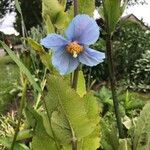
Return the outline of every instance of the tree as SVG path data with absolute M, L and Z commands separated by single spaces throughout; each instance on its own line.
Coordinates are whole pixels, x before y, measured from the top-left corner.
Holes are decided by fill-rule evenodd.
M 5 14 L 14 10 L 14 6 L 12 2 L 14 1 L 12 0 L 1 0 L 0 3 L 0 18 L 2 18 Z
M 20 4 L 24 20 L 25 25 L 27 30 L 28 30 L 32 27 L 34 26 L 41 25 L 42 23 L 42 18 L 41 14 L 42 4 L 41 0 L 20 0 L 20 2 L 19 0 Z M 18 30 L 21 34 L 21 19 L 19 14 L 16 16 L 18 16 L 17 21 Z

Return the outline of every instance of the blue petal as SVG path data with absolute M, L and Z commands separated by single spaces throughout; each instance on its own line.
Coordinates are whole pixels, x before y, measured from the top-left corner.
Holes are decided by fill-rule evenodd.
M 105 59 L 105 54 L 101 52 L 94 50 L 90 48 L 85 48 L 85 49 L 79 56 L 79 61 L 83 64 L 84 64 L 88 66 L 94 66 L 98 64 L 103 61 L 104 57 Z
M 55 51 L 60 50 L 66 46 L 69 42 L 61 36 L 56 34 L 50 34 L 48 35 L 44 38 L 41 40 L 41 45 L 45 46 L 46 48 L 50 48 L 54 50 Z
M 53 54 L 52 59 L 52 63 L 55 67 L 60 73 L 62 75 L 67 74 L 72 72 L 76 69 L 79 64 L 79 63 L 78 59 L 73 58 L 73 57 L 64 50 L 62 51 L 58 51 Z
M 87 45 L 89 45 L 95 43 L 99 37 L 99 28 L 95 20 L 87 15 L 77 15 L 72 21 L 69 26 L 67 30 L 66 31 L 66 35 L 69 40 L 73 41 L 77 41 L 82 44 Z

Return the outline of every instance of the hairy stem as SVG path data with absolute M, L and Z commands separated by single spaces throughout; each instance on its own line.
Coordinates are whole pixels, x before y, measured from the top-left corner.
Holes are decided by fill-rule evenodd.
M 16 127 L 14 136 L 13 141 L 11 147 L 11 149 L 9 150 L 14 150 L 15 143 L 18 135 L 20 125 L 21 121 L 22 114 L 25 102 L 26 96 L 27 84 L 27 80 L 25 79 L 23 87 L 22 96 L 19 110 L 18 115 L 18 122 L 17 127 Z
M 78 0 L 74 0 L 74 18 L 77 14 L 78 16 Z
M 78 79 L 79 71 L 79 66 L 74 72 L 72 86 L 72 88 L 76 90 L 77 88 Z M 78 0 L 74 0 L 74 18 L 77 14 L 78 16 Z M 77 150 L 77 139 L 75 138 L 75 134 L 73 137 L 72 144 L 72 150 Z
M 56 148 L 58 150 L 60 150 L 61 149 L 59 143 L 57 143 L 56 137 L 52 127 L 51 118 L 51 116 L 49 114 L 46 102 L 45 101 L 44 99 L 44 104 L 46 111 L 49 123 L 52 134 L 54 142 L 55 142 Z
M 107 56 L 108 66 L 109 72 L 109 76 L 111 87 L 112 95 L 114 106 L 115 114 L 117 122 L 118 132 L 119 130 L 119 136 L 120 138 L 124 138 L 123 127 L 122 128 L 121 118 L 119 110 L 119 105 L 117 96 L 116 87 L 116 82 L 114 68 L 114 64 L 112 54 L 112 46 L 111 35 L 108 34 L 106 40 L 106 46 Z

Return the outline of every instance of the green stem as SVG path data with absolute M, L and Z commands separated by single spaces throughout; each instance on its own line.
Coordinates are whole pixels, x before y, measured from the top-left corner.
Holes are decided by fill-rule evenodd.
M 78 16 L 78 0 L 74 0 L 74 18 L 77 14 Z
M 91 86 L 91 76 L 92 68 L 90 66 L 88 75 L 87 80 L 87 91 L 89 91 Z
M 120 138 L 124 138 L 123 127 L 122 128 L 121 118 L 119 110 L 119 105 L 117 96 L 116 87 L 116 82 L 114 68 L 114 64 L 112 54 L 112 44 L 111 35 L 108 34 L 106 38 L 106 46 L 107 56 L 108 66 L 109 72 L 109 76 L 111 87 L 112 95 L 114 106 L 115 114 L 117 122 L 118 132 L 119 130 L 119 136 Z
M 47 115 L 50 127 L 52 133 L 53 139 L 55 143 L 57 150 L 60 150 L 61 149 L 59 144 L 57 142 L 55 134 L 53 130 L 51 120 L 51 116 L 49 114 L 47 106 L 45 101 L 44 99 L 44 103 Z
M 14 136 L 13 141 L 11 147 L 11 149 L 9 150 L 14 150 L 14 148 L 17 137 L 18 134 L 21 121 L 22 114 L 25 102 L 26 96 L 27 84 L 27 80 L 25 79 L 23 87 L 22 96 L 19 110 L 18 115 L 18 122 L 17 127 L 16 127 Z
M 74 72 L 73 79 L 72 88 L 76 90 L 77 88 L 78 79 L 79 71 L 79 66 Z M 74 0 L 74 18 L 77 14 L 78 16 L 78 0 Z M 72 150 L 77 150 L 77 138 L 76 140 L 75 136 L 74 134 L 72 141 Z
M 37 109 L 39 105 L 42 95 L 42 93 L 46 84 L 46 78 L 45 80 L 46 76 L 47 69 L 45 69 L 43 78 L 41 84 L 41 86 L 42 92 L 39 92 L 37 98 L 37 99 L 34 109 Z

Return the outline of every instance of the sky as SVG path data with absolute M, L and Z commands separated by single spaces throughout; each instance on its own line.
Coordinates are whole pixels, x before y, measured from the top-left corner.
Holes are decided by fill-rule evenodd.
M 16 14 L 15 12 L 10 12 L 12 13 L 6 14 L 6 16 L 2 19 L 0 19 L 0 31 L 7 35 L 12 35 L 13 34 L 17 36 L 18 35 L 20 34 L 15 30 L 14 25 L 14 24 L 16 20 L 16 16 L 15 18 Z
M 150 0 L 145 1 L 149 4 L 147 5 L 137 5 L 129 7 L 127 10 L 126 9 L 123 15 L 131 14 L 131 13 L 135 15 L 137 18 L 142 19 L 142 17 L 145 24 L 150 26 Z M 17 15 L 13 12 L 9 14 L 5 14 L 7 15 L 3 18 L 0 18 L 0 31 L 4 33 L 5 34 L 9 35 L 12 34 L 19 35 L 19 33 L 15 30 L 13 25 L 15 21 L 15 16 Z
M 146 0 L 146 2 L 149 4 L 145 5 L 147 4 L 142 5 L 138 5 L 132 6 L 127 9 L 124 14 L 125 15 L 133 13 L 137 18 L 142 19 L 143 18 L 144 23 L 150 26 L 150 0 Z

